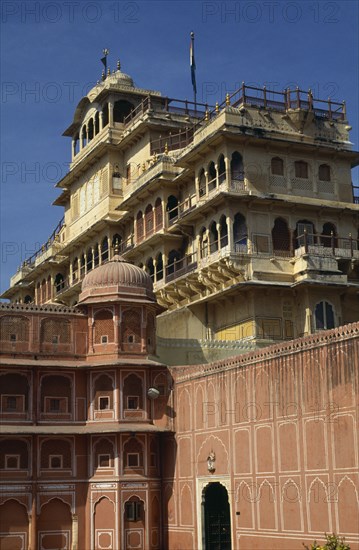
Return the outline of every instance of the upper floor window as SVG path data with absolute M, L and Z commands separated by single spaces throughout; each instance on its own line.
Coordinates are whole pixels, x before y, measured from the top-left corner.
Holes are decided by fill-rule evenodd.
M 136 500 L 130 501 L 125 503 L 125 518 L 127 521 L 136 522 L 141 520 L 143 516 L 144 512 L 144 507 L 143 502 L 136 498 Z
M 316 330 L 331 329 L 335 327 L 335 322 L 334 311 L 333 307 L 329 302 L 325 301 L 321 301 L 316 305 L 315 312 L 315 326 Z
M 308 179 L 308 164 L 304 161 L 295 161 L 295 177 L 299 178 L 303 178 Z
M 331 181 L 331 175 L 330 166 L 326 164 L 323 164 L 319 166 L 318 175 L 320 181 Z
M 284 174 L 284 164 L 282 159 L 278 157 L 273 157 L 271 160 L 271 171 L 272 175 L 278 175 L 283 176 Z
M 16 454 L 17 455 L 12 454 L 10 455 L 5 455 L 5 469 L 16 469 L 16 470 L 20 469 L 20 455 Z

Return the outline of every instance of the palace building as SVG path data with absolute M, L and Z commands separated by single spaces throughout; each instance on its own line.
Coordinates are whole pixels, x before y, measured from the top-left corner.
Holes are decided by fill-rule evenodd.
M 2 297 L 11 301 L 0 305 L 0 548 L 8 550 L 296 550 L 333 531 L 346 538 L 352 550 L 359 550 L 359 458 L 358 453 L 359 365 L 359 197 L 351 181 L 351 168 L 359 163 L 359 155 L 351 147 L 345 104 L 315 99 L 310 91 L 286 90 L 281 93 L 244 85 L 220 105 L 211 106 L 163 97 L 159 92 L 137 88 L 120 67 L 109 73 L 80 102 L 65 135 L 71 138 L 72 160 L 68 174 L 56 185 L 61 190 L 55 204 L 64 208 L 64 217 L 46 243 L 20 266 Z
M 71 139 L 71 169 L 57 185 L 61 192 L 55 204 L 64 208 L 64 217 L 46 243 L 20 266 L 2 297 L 18 303 L 75 305 L 78 301 L 82 281 L 87 273 L 111 259 L 116 240 L 124 258 L 144 269 L 152 279 L 157 300 L 164 310 L 158 317 L 158 354 L 168 364 L 200 363 L 230 356 L 275 342 L 296 338 L 359 320 L 358 284 L 359 280 L 359 190 L 352 187 L 351 168 L 359 163 L 359 155 L 352 150 L 345 104 L 315 99 L 310 91 L 286 90 L 282 93 L 244 86 L 214 107 L 162 97 L 159 92 L 136 88 L 131 77 L 122 72 L 118 63 L 118 70 L 108 73 L 78 104 L 72 122 L 63 134 Z

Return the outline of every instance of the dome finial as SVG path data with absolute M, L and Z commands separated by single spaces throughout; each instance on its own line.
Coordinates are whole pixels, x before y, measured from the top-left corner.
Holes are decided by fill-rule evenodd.
M 119 254 L 120 244 L 118 238 L 116 238 L 114 245 L 114 253 L 117 257 Z
M 119 59 L 117 62 L 117 70 L 120 71 L 121 69 L 121 64 Z

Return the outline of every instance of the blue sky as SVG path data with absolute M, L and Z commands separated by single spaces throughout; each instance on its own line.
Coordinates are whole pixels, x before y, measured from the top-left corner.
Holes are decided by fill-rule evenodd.
M 291 1 L 271 0 L 255 1 L 148 1 L 144 2 L 132 1 L 6 1 L 1 6 L 1 226 L 1 291 L 7 288 L 10 277 L 27 254 L 31 253 L 48 238 L 62 216 L 62 208 L 50 205 L 59 193 L 53 186 L 66 172 L 70 156 L 70 139 L 60 136 L 72 119 L 74 110 L 79 100 L 100 77 L 102 68 L 100 61 L 104 47 L 110 49 L 109 64 L 112 69 L 120 57 L 123 71 L 131 75 L 138 86 L 158 90 L 171 97 L 192 99 L 189 63 L 189 38 L 191 30 L 195 31 L 195 54 L 197 69 L 198 100 L 213 103 L 223 99 L 226 91 L 234 91 L 242 81 L 280 91 L 289 85 L 298 85 L 303 89 L 311 88 L 317 97 L 347 102 L 348 117 L 352 127 L 351 140 L 359 150 L 358 90 L 359 15 L 357 1 Z M 357 170 L 352 178 L 359 186 Z

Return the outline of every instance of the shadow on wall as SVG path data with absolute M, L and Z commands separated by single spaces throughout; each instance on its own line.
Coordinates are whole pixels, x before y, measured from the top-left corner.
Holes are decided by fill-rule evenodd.
M 238 340 L 233 341 L 215 340 L 183 339 L 168 339 L 157 337 L 157 354 L 159 360 L 169 366 L 205 364 L 230 357 L 231 357 L 254 350 L 256 347 L 254 343 L 250 341 Z

